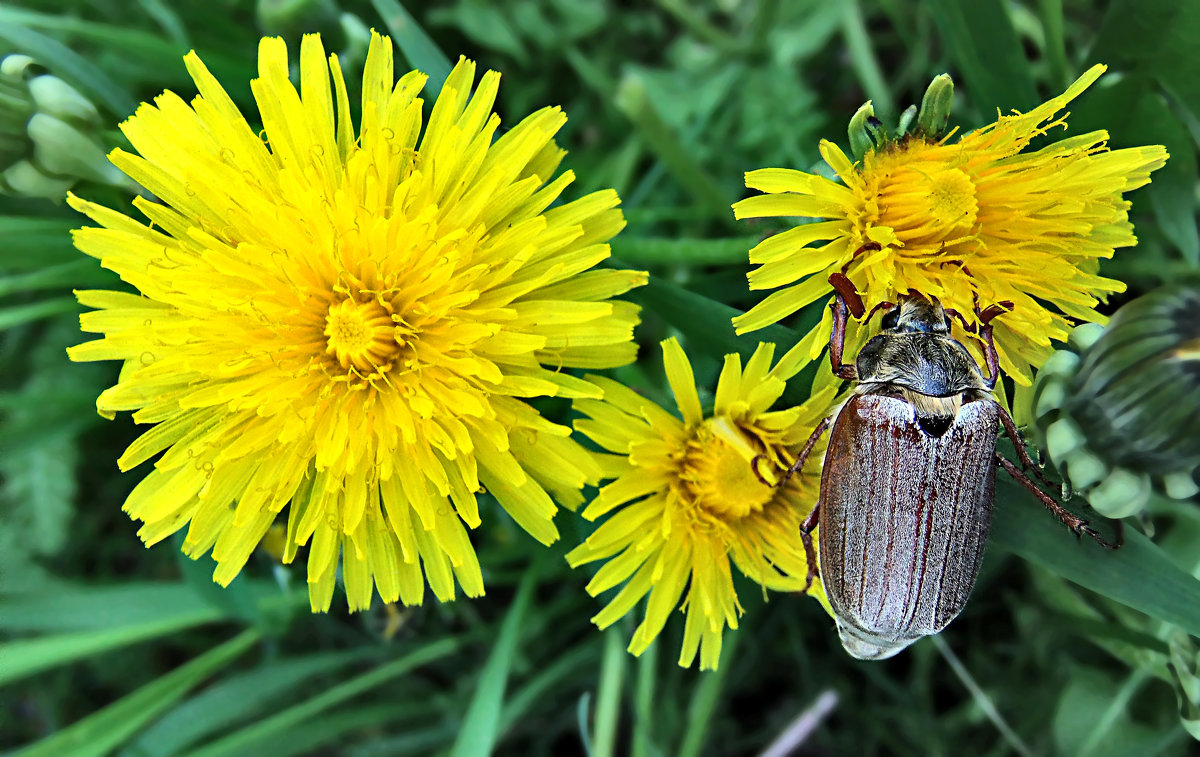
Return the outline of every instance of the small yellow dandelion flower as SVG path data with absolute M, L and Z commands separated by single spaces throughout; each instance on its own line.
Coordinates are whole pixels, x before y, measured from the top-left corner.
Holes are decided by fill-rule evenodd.
M 1168 155 L 1162 146 L 1108 150 L 1106 131 L 1089 132 L 1023 153 L 1033 139 L 1066 122 L 1058 113 L 1106 70 L 1098 64 L 1061 94 L 1027 113 L 1006 116 L 953 142 L 913 134 L 871 149 L 855 164 L 833 143 L 823 140 L 820 153 L 842 182 L 792 170 L 764 169 L 746 173 L 747 186 L 766 193 L 734 204 L 736 217 L 803 217 L 822 219 L 768 238 L 750 252 L 750 261 L 760 266 L 749 275 L 751 289 L 783 288 L 734 321 L 739 333 L 757 330 L 829 294 L 828 277 L 844 267 L 869 308 L 909 290 L 936 297 L 971 321 L 976 309 L 1008 301 L 1013 309 L 995 321 L 995 340 L 1002 368 L 1021 384 L 1029 384 L 1032 366 L 1038 366 L 1052 353 L 1051 340 L 1064 340 L 1071 325 L 1063 315 L 1087 321 L 1103 321 L 1093 306 L 1109 293 L 1123 291 L 1123 283 L 1098 275 L 1099 259 L 1111 257 L 1115 248 L 1137 244 L 1122 195 L 1149 182 L 1150 173 L 1163 165 Z M 853 323 L 847 338 L 850 354 L 864 339 Z M 955 323 L 956 336 L 977 345 L 961 327 Z M 813 340 L 814 357 L 820 352 L 822 340 Z M 828 319 L 819 327 L 828 333 Z
M 557 107 L 540 110 L 497 137 L 499 119 L 492 111 L 500 75 L 488 71 L 474 88 L 475 65 L 462 59 L 447 79 L 422 133 L 422 74 L 414 71 L 395 81 L 390 40 L 373 34 L 364 71 L 360 131 L 355 137 L 347 91 L 336 56 L 326 57 L 318 36 L 306 36 L 301 44 L 299 92 L 289 80 L 288 52 L 281 39 L 263 39 L 253 89 L 264 127 L 261 138 L 194 53 L 184 59 L 200 93 L 190 104 L 167 91 L 121 126 L 140 156 L 117 150 L 111 160 L 160 199 L 133 201 L 150 225 L 75 197 L 69 202 L 104 227 L 77 230 L 75 243 L 141 292 L 80 291 L 83 330 L 105 335 L 70 350 L 72 360 L 123 360 L 119 381 L 97 399 L 102 415 L 130 409 L 138 423 L 154 424 L 117 461 L 124 471 L 161 455 L 124 504 L 149 545 L 186 526 L 185 552 L 194 558 L 212 549 L 218 582 L 228 584 L 275 523 L 286 524 L 282 559 L 289 563 L 306 544 L 309 591 L 314 611 L 328 610 L 340 565 L 351 610 L 366 608 L 376 587 L 384 602 L 421 603 L 426 581 L 439 600 L 453 599 L 456 581 L 470 597 L 484 592 L 480 569 L 466 528 L 481 524 L 477 494 L 484 486 L 525 530 L 544 543 L 556 539 L 554 497 L 572 508 L 602 472 L 565 427 L 544 420 L 523 397 L 599 397 L 599 389 L 558 369 L 615 367 L 635 359 L 636 306 L 609 298 L 645 281 L 641 272 L 590 269 L 610 255 L 607 242 L 624 224 L 615 192 L 603 191 L 548 209 L 574 176 L 568 171 L 552 179 L 563 153 L 552 140 L 566 118 Z
M 774 485 L 831 406 L 834 391 L 828 388 L 797 408 L 771 411 L 790 375 L 771 365 L 774 344 L 761 344 L 744 368 L 738 355 L 728 355 L 719 379 L 712 416 L 704 417 L 689 361 L 676 340 L 663 341 L 665 367 L 682 420 L 616 382 L 592 377 L 605 391 L 604 400 L 576 399 L 574 406 L 590 418 L 577 421 L 575 427 L 611 453 L 606 477 L 616 479 L 602 488 L 582 514 L 590 520 L 612 513 L 567 559 L 573 567 L 599 560 L 606 561 L 586 588 L 593 595 L 626 584 L 592 621 L 603 629 L 629 612 L 648 594 L 645 616 L 628 649 L 637 656 L 651 644 L 683 597 L 686 619 L 680 665 L 689 666 L 699 649 L 701 669 L 717 667 L 724 628 L 736 628 L 741 610 L 734 588 L 731 564 L 766 588 L 783 591 L 803 591 L 808 568 L 799 534 L 800 524 L 817 502 L 822 443 L 801 475 L 792 476 L 783 487 Z M 825 602 L 819 580 L 809 590 Z

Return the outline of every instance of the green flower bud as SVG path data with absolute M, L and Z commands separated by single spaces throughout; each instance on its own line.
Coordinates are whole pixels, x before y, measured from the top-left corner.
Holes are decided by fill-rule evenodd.
M 872 102 L 867 100 L 858 110 L 851 119 L 848 128 L 848 134 L 851 150 L 856 160 L 861 160 L 863 156 L 876 147 L 868 126 L 868 120 L 876 120 L 874 113 Z
M 1039 373 L 1034 391 L 1035 427 L 1043 436 L 1045 450 L 1076 490 L 1084 494 L 1096 510 L 1112 518 L 1140 513 L 1153 489 L 1175 499 L 1192 498 L 1200 491 L 1195 475 L 1200 466 L 1200 342 L 1200 288 L 1165 287 L 1126 304 L 1113 317 L 1107 327 L 1089 323 L 1073 330 L 1066 349 L 1053 355 Z
M 925 138 L 933 140 L 940 139 L 948 125 L 953 103 L 954 90 L 952 78 L 947 74 L 941 74 L 932 80 L 923 97 L 917 120 L 916 134 Z
M 917 113 L 917 106 L 911 105 L 901 113 L 898 120 L 897 133 L 897 139 L 908 133 L 910 129 L 916 121 Z
M 51 74 L 27 55 L 10 55 L 0 60 L 0 194 L 61 200 L 68 189 L 81 180 L 89 180 L 128 188 L 136 192 L 136 187 L 108 161 L 100 136 L 102 120 L 95 106 L 75 88 Z

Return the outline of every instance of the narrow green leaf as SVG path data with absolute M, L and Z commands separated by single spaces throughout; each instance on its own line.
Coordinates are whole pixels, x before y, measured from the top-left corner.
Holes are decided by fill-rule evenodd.
M 138 625 L 169 622 L 172 618 L 211 613 L 214 607 L 202 599 L 186 583 L 138 581 L 109 586 L 64 586 L 52 592 L 33 592 L 0 595 L 0 631 L 15 632 L 57 632 L 95 630 L 109 630 Z M 277 595 L 279 590 L 273 582 L 259 581 L 251 583 L 255 597 Z
M 741 634 L 741 631 L 732 630 L 724 632 L 723 645 L 717 670 L 706 672 L 695 690 L 689 707 L 687 728 L 678 753 L 679 757 L 696 757 L 705 751 L 708 729 L 718 708 L 725 682 L 731 668 Z
M 930 7 L 935 22 L 961 74 L 953 78 L 981 115 L 993 117 L 998 107 L 1003 113 L 1015 108 L 1024 112 L 1037 104 L 1038 98 L 1027 60 L 1005 5 L 1001 0 L 932 0 Z
M 377 12 L 382 18 L 391 36 L 410 65 L 428 75 L 426 90 L 430 99 L 436 97 L 452 68 L 451 61 L 404 7 L 396 0 L 372 0 L 372 4 Z
M 228 730 L 271 709 L 280 701 L 304 689 L 304 685 L 316 676 L 345 668 L 351 664 L 379 656 L 381 650 L 369 647 L 345 652 L 307 655 L 260 667 L 249 672 L 227 678 L 177 706 L 141 734 L 130 746 L 133 752 L 144 757 L 175 755 L 211 736 Z
M 1092 591 L 1165 622 L 1176 624 L 1194 636 L 1200 636 L 1200 581 L 1178 567 L 1168 555 L 1138 531 L 1126 529 L 1124 546 L 1117 550 L 1105 550 L 1085 537 L 1079 542 L 1057 519 L 1042 508 L 1029 494 L 1001 472 L 998 476 L 996 504 L 991 539 L 996 546 L 1014 553 Z
M 185 629 L 219 620 L 221 614 L 213 608 L 203 608 L 181 613 L 165 619 L 115 628 L 11 641 L 0 645 L 0 686 L 36 673 L 125 646 L 171 634 Z
M 1053 89 L 1060 90 L 1065 89 L 1070 83 L 1065 46 L 1065 32 L 1062 0 L 1039 0 L 1038 6 L 1045 39 L 1046 54 L 1050 68 L 1051 85 Z
M 315 716 L 343 702 L 406 674 L 417 667 L 453 654 L 462 647 L 462 639 L 455 637 L 446 637 L 416 649 L 400 658 L 347 681 L 301 703 L 232 733 L 189 753 L 187 757 L 227 757 L 232 754 L 263 754 L 277 735 L 307 722 Z
M 79 224 L 70 218 L 48 218 L 13 216 L 6 217 L 0 216 L 0 238 L 5 241 L 0 247 L 0 269 L 10 273 L 52 265 L 79 261 L 82 254 L 75 249 L 71 240 L 70 230 Z
M 61 289 L 107 287 L 119 285 L 120 279 L 115 273 L 101 268 L 98 261 L 81 258 L 77 260 L 43 267 L 27 273 L 0 277 L 0 296 L 50 289 Z
M 1097 60 L 1150 74 L 1173 96 L 1178 106 L 1187 110 L 1193 123 L 1200 119 L 1200 57 L 1194 53 L 1200 41 L 1200 3 L 1174 0 L 1115 0 L 1108 5 L 1100 32 L 1092 50 L 1092 56 Z M 1200 133 L 1193 132 L 1193 136 L 1200 142 Z
M 471 757 L 491 754 L 497 741 L 508 676 L 520 643 L 522 626 L 538 581 L 544 553 L 540 553 L 523 575 L 514 599 L 502 623 L 493 648 L 483 669 L 451 752 L 451 757 Z
M 887 82 L 876 58 L 870 37 L 867 31 L 858 0 L 843 0 L 841 4 L 842 11 L 841 26 L 851 64 L 868 99 L 872 102 L 876 116 L 890 126 L 896 115 L 896 108 Z
M 611 757 L 615 751 L 617 728 L 619 721 L 622 687 L 630 656 L 625 650 L 626 630 L 621 626 L 615 626 L 604 632 L 604 650 L 597 693 L 592 742 L 592 757 Z
M 650 276 L 648 284 L 631 292 L 627 297 L 661 317 L 685 335 L 715 354 L 739 353 L 748 360 L 759 342 L 774 342 L 782 348 L 791 348 L 800 337 L 794 330 L 775 324 L 743 337 L 735 335 L 731 319 L 742 313 L 737 309 L 698 294 L 658 277 Z M 625 263 L 611 260 L 613 266 L 628 267 Z
M 56 75 L 95 99 L 96 104 L 102 104 L 114 115 L 123 116 L 132 112 L 136 103 L 130 94 L 116 84 L 96 66 L 56 40 L 26 27 L 12 23 L 0 23 L 0 37 L 22 52 L 29 55 L 52 71 Z
M 631 752 L 634 757 L 647 757 L 661 752 L 656 748 L 654 739 L 657 707 L 655 692 L 658 676 L 657 661 L 659 645 L 657 641 L 651 644 L 637 660 L 637 669 L 634 708 L 635 714 L 633 729 L 633 744 Z
M 731 222 L 733 218 L 731 204 L 735 197 L 728 193 L 694 160 L 693 153 L 686 149 L 679 135 L 665 122 L 648 96 L 643 82 L 635 75 L 630 74 L 623 78 L 617 87 L 615 98 L 616 108 L 626 116 L 639 132 L 649 146 L 679 183 L 712 218 Z
M 190 690 L 217 671 L 229 664 L 258 641 L 259 633 L 255 630 L 246 630 L 236 637 L 196 658 L 129 695 L 38 742 L 20 753 L 24 757 L 57 757 L 61 755 L 76 757 L 99 757 L 108 754 L 141 728 L 179 700 Z
M 0 308 L 0 331 L 27 323 L 67 313 L 79 312 L 80 308 L 74 297 L 64 297 L 51 299 L 29 304 Z
M 748 265 L 748 251 L 760 241 L 760 237 L 754 236 L 719 239 L 683 239 L 618 236 L 612 243 L 613 252 L 637 267 L 660 265 Z

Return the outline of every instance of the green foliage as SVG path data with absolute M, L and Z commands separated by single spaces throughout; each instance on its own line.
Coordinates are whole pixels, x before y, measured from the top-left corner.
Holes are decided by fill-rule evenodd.
M 116 367 L 68 364 L 64 347 L 81 341 L 71 289 L 124 286 L 71 247 L 68 231 L 82 221 L 59 203 L 0 200 L 0 749 L 28 747 L 28 754 L 228 755 L 337 753 L 360 757 L 415 754 L 725 755 L 760 752 L 826 691 L 839 702 L 807 739 L 808 752 L 851 754 L 998 754 L 1183 755 L 1200 723 L 1196 646 L 1200 620 L 1200 509 L 1152 500 L 1153 540 L 1129 528 L 1125 547 L 1114 554 L 1077 542 L 1017 486 L 1000 486 L 991 550 L 969 608 L 943 635 L 885 663 L 858 663 L 844 656 L 827 615 L 811 600 L 738 587 L 746 613 L 725 641 L 720 671 L 706 675 L 674 665 L 682 632 L 681 617 L 637 660 L 624 652 L 634 626 L 626 621 L 600 634 L 588 621 L 601 605 L 582 590 L 589 575 L 568 569 L 562 555 L 591 528 L 570 512 L 558 516 L 563 543 L 542 550 L 493 508 L 474 539 L 489 591 L 484 599 L 346 614 L 309 615 L 302 572 L 259 553 L 227 591 L 213 586 L 209 560 L 187 561 L 170 542 L 146 551 L 119 507 L 143 471 L 119 476 L 113 461 L 138 432 L 126 418 L 104 423 L 94 413 L 95 396 L 115 379 Z M 608 0 L 431 1 L 347 0 L 338 4 L 348 52 L 361 25 L 391 33 L 402 61 L 429 73 L 435 89 L 460 53 L 505 73 L 498 108 L 506 126 L 538 107 L 559 103 L 571 118 L 561 138 L 580 193 L 606 185 L 618 189 L 630 224 L 612 246 L 623 264 L 649 269 L 652 283 L 629 296 L 643 306 L 642 361 L 614 374 L 652 398 L 665 394 L 657 341 L 682 336 L 705 383 L 728 351 L 748 355 L 761 338 L 789 347 L 822 316 L 819 302 L 785 324 L 736 338 L 729 319 L 757 301 L 745 286 L 746 249 L 780 228 L 775 222 L 735 223 L 728 205 L 745 195 L 742 172 L 767 165 L 817 170 L 819 138 L 843 141 L 845 122 L 865 99 L 888 125 L 943 71 L 952 74 L 958 99 L 950 126 L 984 124 L 1000 110 L 1028 109 L 1096 61 L 1121 74 L 1072 105 L 1071 134 L 1106 128 L 1113 146 L 1165 143 L 1173 158 L 1132 201 L 1140 244 L 1104 264 L 1103 273 L 1129 283 L 1131 297 L 1166 281 L 1197 280 L 1196 149 L 1200 134 L 1200 5 L 1175 0 L 1025 3 L 786 0 L 624 3 Z M 188 98 L 194 91 L 180 58 L 193 47 L 248 115 L 258 33 L 253 4 L 224 0 L 196 3 L 27 2 L 0 7 L 0 51 L 32 54 L 102 107 L 112 147 L 123 142 L 116 124 L 166 87 Z M 116 188 L 81 185 L 78 193 L 117 208 L 130 200 Z M 794 381 L 786 399 L 801 401 L 821 364 Z M 354 82 L 362 59 L 345 55 L 347 81 Z

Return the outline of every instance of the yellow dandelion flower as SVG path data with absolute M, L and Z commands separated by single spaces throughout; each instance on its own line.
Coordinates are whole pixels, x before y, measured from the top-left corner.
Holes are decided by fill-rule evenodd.
M 262 39 L 253 90 L 265 129 L 259 137 L 194 52 L 184 59 L 200 93 L 190 104 L 167 91 L 121 126 L 140 156 L 115 150 L 111 161 L 160 199 L 133 201 L 149 225 L 72 196 L 71 205 L 101 225 L 77 230 L 75 244 L 141 292 L 79 291 L 83 330 L 105 335 L 70 350 L 72 360 L 123 360 L 119 382 L 98 397 L 100 414 L 131 410 L 137 423 L 155 424 L 119 457 L 123 471 L 161 455 L 124 504 L 148 546 L 186 526 L 185 553 L 195 558 L 211 549 L 221 585 L 233 579 L 275 522 L 285 523 L 284 562 L 308 544 L 307 573 L 313 611 L 328 610 L 340 566 L 351 610 L 366 608 L 376 587 L 384 602 L 421 603 L 426 581 L 440 601 L 484 592 L 480 569 L 467 530 L 481 524 L 476 494 L 483 486 L 536 540 L 554 541 L 555 498 L 569 507 L 582 503 L 581 487 L 601 474 L 591 455 L 570 438 L 570 429 L 544 420 L 523 398 L 544 396 L 599 397 L 600 389 L 559 369 L 615 367 L 635 359 L 636 306 L 609 298 L 646 281 L 642 272 L 591 269 L 610 255 L 607 242 L 624 224 L 615 192 L 606 190 L 548 209 L 574 177 L 568 171 L 552 179 L 563 153 L 552 140 L 566 118 L 557 107 L 539 110 L 497 137 L 499 119 L 492 111 L 500 75 L 487 71 L 474 87 L 475 66 L 462 59 L 447 78 L 422 132 L 422 74 L 414 70 L 395 81 L 390 40 L 373 34 L 363 76 L 360 132 L 355 137 L 347 91 L 336 55 L 327 57 L 316 35 L 301 42 L 299 92 L 289 80 L 288 52 L 282 39 Z
M 828 276 L 845 268 L 869 309 L 908 290 L 935 297 L 964 316 L 974 329 L 976 309 L 1010 301 L 1012 309 L 993 323 L 1001 367 L 1019 383 L 1028 385 L 1032 366 L 1038 366 L 1052 353 L 1051 340 L 1064 340 L 1072 324 L 1063 315 L 1087 321 L 1103 321 L 1094 306 L 1109 293 L 1123 291 L 1123 283 L 1098 275 L 1099 259 L 1111 257 L 1115 248 L 1137 244 L 1122 195 L 1149 182 L 1150 173 L 1163 165 L 1168 155 L 1162 146 L 1108 150 L 1106 131 L 1090 132 L 1023 153 L 1032 140 L 1067 121 L 1058 113 L 1106 70 L 1098 64 L 1061 94 L 1027 113 L 1012 113 L 954 142 L 912 134 L 867 151 L 860 163 L 853 163 L 835 144 L 823 140 L 819 151 L 841 182 L 793 170 L 769 168 L 746 173 L 746 185 L 765 193 L 734 204 L 736 217 L 802 217 L 821 219 L 770 237 L 750 251 L 750 261 L 760 267 L 748 274 L 752 290 L 782 288 L 733 321 L 739 334 L 764 327 L 829 294 Z M 865 336 L 853 322 L 847 336 L 850 355 Z M 955 335 L 978 350 L 978 342 L 956 322 Z M 813 358 L 820 354 L 822 340 L 811 340 Z M 816 328 L 828 333 L 829 318 Z
M 718 383 L 712 415 L 704 417 L 689 361 L 676 339 L 663 342 L 665 367 L 682 419 L 614 381 L 592 377 L 604 390 L 604 400 L 576 399 L 574 407 L 589 417 L 575 422 L 576 428 L 609 452 L 606 477 L 612 479 L 582 513 L 589 521 L 613 513 L 566 558 L 573 567 L 600 560 L 606 561 L 586 588 L 593 596 L 625 583 L 610 603 L 591 620 L 603 629 L 631 611 L 642 598 L 648 596 L 644 620 L 634 634 L 628 650 L 637 656 L 653 642 L 682 598 L 686 616 L 680 666 L 689 666 L 699 650 L 701 669 L 717 667 L 724 628 L 736 628 L 742 610 L 735 593 L 731 565 L 766 588 L 782 591 L 804 591 L 808 568 L 799 534 L 800 524 L 817 502 L 823 441 L 801 475 L 791 476 L 783 487 L 775 485 L 830 407 L 834 391 L 828 388 L 797 408 L 771 411 L 791 373 L 780 365 L 771 368 L 774 344 L 761 344 L 743 369 L 739 355 L 727 355 Z M 827 606 L 819 580 L 809 590 Z

